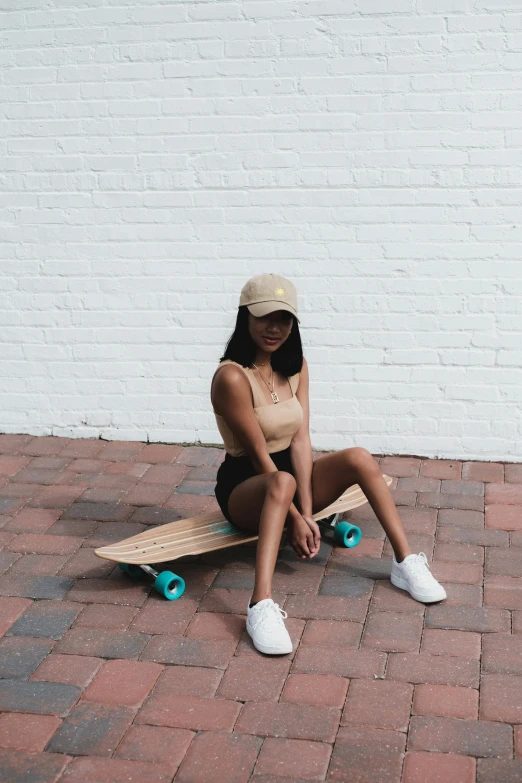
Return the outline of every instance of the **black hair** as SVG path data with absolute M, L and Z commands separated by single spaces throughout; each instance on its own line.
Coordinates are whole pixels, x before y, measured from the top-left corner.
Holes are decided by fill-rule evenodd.
M 254 361 L 258 349 L 250 334 L 248 327 L 249 308 L 245 305 L 239 307 L 234 331 L 228 341 L 223 355 L 219 361 L 231 360 L 245 367 L 251 366 Z M 292 323 L 292 329 L 286 341 L 271 355 L 271 363 L 273 370 L 288 378 L 300 372 L 302 368 L 303 360 L 302 344 L 297 319 L 289 313 Z

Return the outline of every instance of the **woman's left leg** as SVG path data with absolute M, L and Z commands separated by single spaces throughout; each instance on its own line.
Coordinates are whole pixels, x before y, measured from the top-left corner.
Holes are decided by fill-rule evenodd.
M 362 448 L 349 448 L 337 453 L 321 457 L 313 463 L 312 478 L 313 512 L 318 512 L 333 502 L 351 485 L 357 483 L 362 489 L 387 535 L 395 555 L 392 563 L 391 580 L 396 587 L 407 591 L 418 601 L 428 603 L 440 601 L 446 598 L 446 591 L 435 579 L 429 570 L 427 559 L 424 553 L 417 555 L 411 554 L 404 529 L 391 495 L 375 460 L 369 452 Z
M 351 485 L 358 484 L 362 489 L 384 530 L 394 551 L 397 562 L 401 562 L 411 553 L 403 526 L 392 497 L 376 461 L 366 449 L 355 447 L 318 458 L 313 464 L 312 483 L 313 509 L 314 513 L 323 509 L 333 502 Z

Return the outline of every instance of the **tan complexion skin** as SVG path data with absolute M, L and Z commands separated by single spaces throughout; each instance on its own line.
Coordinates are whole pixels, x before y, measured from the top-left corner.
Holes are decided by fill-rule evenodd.
M 254 413 L 250 385 L 243 372 L 235 365 L 226 365 L 216 373 L 211 393 L 214 410 L 223 417 L 252 461 L 258 475 L 243 482 L 234 489 L 229 498 L 229 514 L 236 527 L 249 531 L 258 531 L 255 580 L 252 603 L 271 597 L 272 579 L 283 529 L 286 522 L 289 539 L 299 558 L 312 558 L 319 552 L 320 532 L 311 515 L 327 506 L 356 482 L 361 487 L 388 537 L 399 563 L 411 553 L 401 521 L 391 495 L 375 460 L 366 449 L 356 447 L 321 456 L 313 462 L 309 428 L 309 380 L 306 359 L 301 370 L 297 397 L 303 409 L 303 423 L 295 435 L 290 446 L 295 478 L 288 472 L 278 471 L 267 450 L 264 436 Z M 285 311 L 276 311 L 263 318 L 256 318 L 249 313 L 249 332 L 257 348 L 255 361 L 267 383 L 271 381 L 270 357 L 288 338 L 293 322 Z M 276 391 L 281 402 L 290 398 L 292 394 L 287 379 L 274 373 Z M 273 404 L 269 391 L 260 377 L 260 385 L 266 393 L 266 404 Z M 302 513 L 293 504 L 296 488 Z

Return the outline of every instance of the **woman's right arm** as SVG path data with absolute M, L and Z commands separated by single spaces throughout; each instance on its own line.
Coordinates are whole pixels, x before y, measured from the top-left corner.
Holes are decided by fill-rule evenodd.
M 214 409 L 225 421 L 251 460 L 256 472 L 260 474 L 278 471 L 277 467 L 271 459 L 266 447 L 266 441 L 254 412 L 250 385 L 245 375 L 239 368 L 232 365 L 227 365 L 217 371 L 212 386 L 212 402 Z

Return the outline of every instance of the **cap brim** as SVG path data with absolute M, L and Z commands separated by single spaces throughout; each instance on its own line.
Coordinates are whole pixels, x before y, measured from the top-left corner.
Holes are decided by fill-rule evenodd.
M 255 317 L 259 318 L 280 310 L 290 312 L 293 316 L 297 318 L 297 314 L 293 307 L 285 303 L 278 301 L 267 301 L 258 303 L 247 305 L 249 312 Z

